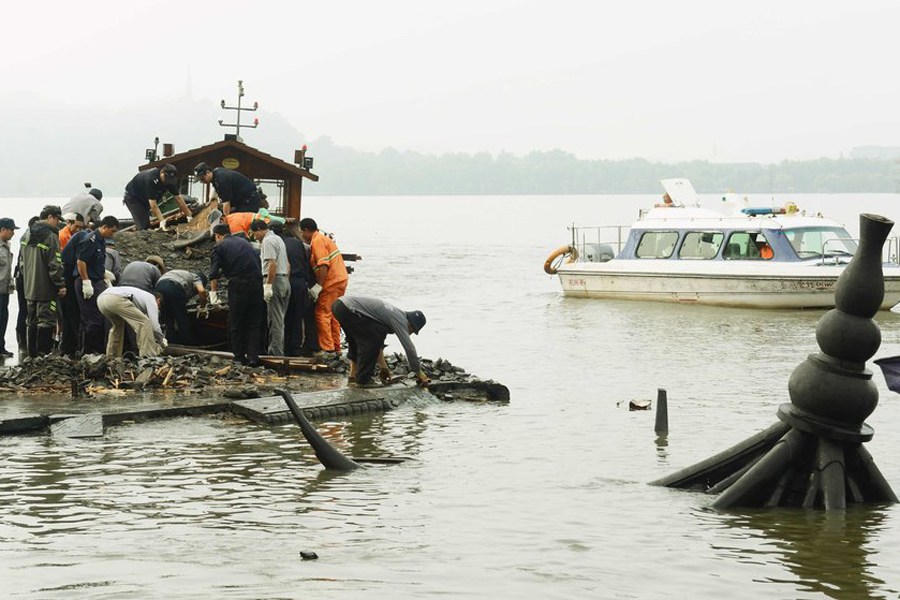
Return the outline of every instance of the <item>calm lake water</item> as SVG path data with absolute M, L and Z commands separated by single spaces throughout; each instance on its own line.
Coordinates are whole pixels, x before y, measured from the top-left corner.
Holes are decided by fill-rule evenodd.
M 445 403 L 317 425 L 323 433 L 350 454 L 408 455 L 413 461 L 336 475 L 323 472 L 295 426 L 261 427 L 235 419 L 185 419 L 110 428 L 100 440 L 58 440 L 48 436 L 0 438 L 0 577 L 4 597 L 81 598 L 209 597 L 242 598 L 472 597 L 477 598 L 897 598 L 900 591 L 900 506 L 878 506 L 835 513 L 776 510 L 718 513 L 704 495 L 650 486 L 646 483 L 716 453 L 774 423 L 777 406 L 787 400 L 787 377 L 816 348 L 814 328 L 823 311 L 758 311 L 664 304 L 565 299 L 541 267 L 549 251 L 568 241 L 565 225 L 627 224 L 657 196 L 304 198 L 304 213 L 335 234 L 341 249 L 362 254 L 348 292 L 383 297 L 403 308 L 424 310 L 429 323 L 415 340 L 423 356 L 448 360 L 511 388 L 512 400 L 508 406 Z M 867 448 L 896 492 L 900 492 L 900 400 L 875 373 L 882 400 L 868 422 L 876 431 Z M 780 198 L 838 219 L 856 234 L 859 212 L 875 212 L 900 221 L 900 195 L 796 195 Z M 653 411 L 628 412 L 629 399 L 654 399 L 659 386 L 669 391 L 670 433 L 664 441 L 655 438 Z M 876 357 L 900 354 L 900 313 L 882 312 L 877 318 L 884 341 Z M 47 200 L 6 200 L 0 206 L 23 222 Z M 299 551 L 316 551 L 319 561 L 301 561 Z M 769 196 L 754 196 L 754 204 L 769 203 Z

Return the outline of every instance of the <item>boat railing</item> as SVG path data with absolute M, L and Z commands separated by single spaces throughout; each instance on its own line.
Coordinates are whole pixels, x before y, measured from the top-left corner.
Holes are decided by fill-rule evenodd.
M 628 237 L 631 227 L 626 225 L 600 226 L 577 226 L 573 225 L 568 228 L 571 233 L 572 245 L 576 250 L 581 260 L 589 262 L 604 262 L 613 258 L 620 253 Z
M 900 264 L 900 236 L 897 236 L 888 238 L 884 246 L 884 251 L 885 255 L 883 258 L 884 262 L 894 264 Z
M 827 240 L 823 243 L 820 258 L 821 264 L 839 264 L 849 262 L 853 255 L 842 252 L 829 252 L 828 245 L 844 245 L 844 242 L 852 241 L 858 245 L 860 238 L 836 238 Z M 900 264 L 900 237 L 893 237 L 887 239 L 882 249 L 882 262 L 890 264 Z

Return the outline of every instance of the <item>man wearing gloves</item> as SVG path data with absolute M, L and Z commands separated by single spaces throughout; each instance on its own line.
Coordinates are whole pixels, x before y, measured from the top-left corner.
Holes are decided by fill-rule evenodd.
M 333 303 L 333 313 L 343 329 L 348 343 L 348 357 L 350 361 L 350 377 L 352 382 L 361 387 L 375 387 L 379 385 L 372 380 L 376 365 L 381 367 L 380 376 L 383 382 L 388 382 L 391 376 L 384 358 L 383 349 L 386 336 L 392 333 L 396 335 L 404 349 L 411 373 L 415 373 L 419 384 L 428 384 L 428 379 L 421 367 L 420 361 L 410 337 L 413 333 L 418 334 L 426 322 L 424 314 L 420 311 L 405 312 L 383 300 L 359 296 L 344 296 Z
M 210 284 L 209 302 L 213 305 L 218 304 L 218 279 L 223 276 L 228 277 L 228 326 L 234 361 L 253 366 L 259 366 L 260 339 L 263 325 L 264 302 L 259 258 L 247 239 L 231 235 L 228 224 L 220 223 L 215 226 L 213 230 L 216 243 L 211 256 L 211 269 L 208 277 Z
M 341 254 L 334 241 L 329 236 L 322 234 L 318 229 L 317 224 L 312 218 L 303 218 L 299 223 L 302 239 L 310 245 L 311 263 L 317 282 L 310 290 L 310 294 L 315 304 L 314 312 L 317 328 L 320 353 L 319 358 L 329 359 L 341 354 L 340 339 L 340 325 L 332 313 L 332 304 L 345 293 L 348 281 L 348 273 Z
M 139 288 L 128 286 L 114 286 L 103 290 L 96 299 L 100 312 L 112 323 L 106 348 L 106 355 L 111 358 L 121 357 L 123 353 L 126 323 L 135 331 L 139 356 L 143 357 L 160 355 L 161 349 L 166 347 L 167 343 L 160 327 L 156 296 Z
M 97 305 L 97 295 L 103 292 L 106 286 L 105 275 L 105 240 L 110 238 L 118 231 L 119 221 L 111 215 L 102 219 L 99 228 L 78 239 L 74 238 L 69 244 L 77 243 L 76 252 L 76 266 L 77 274 L 75 282 L 81 320 L 81 333 L 84 354 L 102 354 L 105 350 L 105 320 Z
M 57 324 L 59 299 L 65 296 L 66 291 L 59 245 L 58 228 L 61 217 L 61 210 L 58 206 L 48 205 L 41 210 L 40 217 L 22 236 L 20 257 L 25 299 L 27 303 L 26 344 L 29 356 L 34 357 L 49 354 L 53 348 L 53 337 Z
M 156 284 L 155 292 L 159 300 L 160 316 L 168 340 L 176 344 L 194 344 L 192 323 L 188 311 L 188 301 L 195 296 L 198 296 L 198 316 L 200 310 L 205 310 L 208 302 L 208 295 L 205 288 L 206 276 L 202 274 L 180 269 L 172 269 L 161 276 Z
M 255 239 L 260 243 L 260 255 L 263 283 L 263 298 L 267 306 L 267 316 L 269 335 L 268 354 L 281 356 L 285 354 L 284 342 L 285 316 L 290 297 L 289 266 L 285 244 L 282 238 L 269 229 L 269 225 L 264 220 L 254 220 L 251 224 L 251 230 Z
M 149 228 L 151 214 L 157 218 L 161 230 L 166 231 L 166 219 L 157 205 L 165 192 L 171 193 L 175 198 L 184 216 L 190 221 L 192 214 L 185 201 L 178 189 L 178 177 L 177 168 L 170 163 L 161 168 L 152 168 L 139 172 L 126 186 L 123 202 L 134 217 L 135 229 L 140 230 Z

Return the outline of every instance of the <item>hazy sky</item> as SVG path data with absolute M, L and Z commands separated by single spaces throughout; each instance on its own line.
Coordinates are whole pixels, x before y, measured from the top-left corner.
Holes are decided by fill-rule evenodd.
M 245 101 L 282 115 L 311 138 L 329 134 L 336 143 L 375 151 L 388 146 L 429 152 L 526 151 L 559 147 L 583 158 L 624 158 L 640 156 L 661 160 L 773 161 L 839 155 L 858 145 L 900 145 L 900 78 L 895 67 L 900 4 L 894 0 L 815 1 L 759 0 L 752 2 L 631 0 L 627 2 L 482 0 L 428 1 L 216 1 L 82 0 L 78 2 L 16 2 L 6 7 L 4 32 L 0 38 L 0 73 L 6 98 L 40 97 L 109 109 L 185 97 L 235 102 L 237 79 L 245 81 Z

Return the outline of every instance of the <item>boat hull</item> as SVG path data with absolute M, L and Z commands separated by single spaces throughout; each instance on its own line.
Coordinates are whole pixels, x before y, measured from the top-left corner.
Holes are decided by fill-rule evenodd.
M 635 263 L 644 261 L 613 261 L 606 263 L 585 265 L 577 263 L 560 267 L 558 274 L 564 295 L 574 297 L 651 301 L 747 308 L 834 308 L 834 287 L 842 268 L 827 266 L 796 268 L 791 272 L 786 269 L 773 274 L 771 267 L 766 273 L 759 269 L 747 269 L 742 272 L 713 272 L 703 273 L 684 270 L 680 272 L 670 263 L 665 271 L 653 269 L 649 264 L 630 269 L 620 263 Z M 885 294 L 881 309 L 888 310 L 900 301 L 900 269 L 890 268 L 885 275 Z

